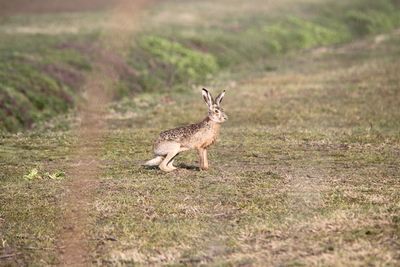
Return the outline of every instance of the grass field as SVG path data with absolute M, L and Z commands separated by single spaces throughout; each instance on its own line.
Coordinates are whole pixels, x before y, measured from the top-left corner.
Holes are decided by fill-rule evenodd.
M 71 14 L 31 15 L 30 27 L 55 20 L 59 22 L 57 34 L 16 32 L 23 18 L 13 16 L 0 26 L 0 34 L 10 41 L 0 43 L 1 57 L 13 55 L 19 59 L 0 62 L 0 76 L 8 61 L 41 77 L 49 74 L 17 62 L 28 55 L 45 65 L 61 65 L 83 79 L 69 85 L 53 77 L 45 80 L 49 86 L 70 92 L 73 98 L 63 111 L 31 109 L 41 117 L 32 128 L 17 133 L 4 131 L 0 133 L 0 266 L 32 265 L 37 266 L 63 264 L 64 242 L 60 238 L 69 226 L 67 213 L 73 208 L 73 184 L 79 171 L 88 176 L 83 188 L 89 196 L 76 221 L 83 221 L 79 229 L 85 238 L 86 265 L 249 266 L 397 266 L 400 262 L 400 106 L 400 37 L 396 11 L 386 12 L 385 5 L 398 5 L 397 1 L 368 2 L 369 12 L 380 18 L 369 28 L 355 31 L 347 22 L 355 13 L 338 12 L 337 17 L 326 15 L 352 6 L 357 7 L 367 2 L 357 1 L 333 3 L 328 1 L 234 1 L 236 5 L 221 1 L 167 1 L 151 5 L 125 50 L 105 58 L 105 64 L 110 63 L 120 75 L 115 86 L 116 96 L 101 115 L 102 127 L 88 123 L 88 134 L 80 133 L 81 121 L 88 114 L 72 107 L 92 96 L 81 94 L 96 67 L 92 57 L 80 45 L 102 40 L 97 51 L 106 51 L 107 38 L 101 32 L 111 24 L 104 23 L 105 10 Z M 161 130 L 201 120 L 207 113 L 200 92 L 201 85 L 208 87 L 214 95 L 223 89 L 227 90 L 223 105 L 230 119 L 222 127 L 220 139 L 210 150 L 210 171 L 198 171 L 196 152 L 183 153 L 177 158 L 179 170 L 166 174 L 157 169 L 146 169 L 140 165 L 152 156 L 152 142 Z M 39 84 L 16 77 L 12 79 L 7 75 L 1 76 L 11 95 L 15 84 Z M 263 28 L 275 45 L 269 47 L 264 36 L 256 35 Z M 11 53 L 9 47 L 17 44 L 18 53 Z M 71 32 L 71 20 L 76 23 L 77 32 Z M 67 52 L 56 47 L 67 42 Z M 163 53 L 166 46 L 171 50 L 168 57 Z M 22 129 L 18 118 L 14 129 Z M 86 22 L 75 21 L 74 16 Z

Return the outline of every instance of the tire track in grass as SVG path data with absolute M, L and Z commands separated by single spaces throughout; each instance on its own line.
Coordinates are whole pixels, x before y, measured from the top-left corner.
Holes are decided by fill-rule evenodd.
M 81 124 L 73 132 L 73 136 L 76 136 L 77 140 L 71 156 L 71 163 L 66 172 L 70 178 L 66 186 L 66 193 L 63 200 L 65 204 L 61 223 L 62 227 L 58 237 L 58 245 L 60 254 L 59 265 L 66 266 L 81 266 L 90 264 L 90 242 L 89 229 L 94 222 L 91 213 L 92 202 L 99 184 L 98 178 L 101 173 L 100 159 L 103 139 L 106 132 L 107 124 L 105 119 L 107 111 L 106 107 L 112 97 L 112 89 L 118 81 L 119 75 L 114 61 L 106 56 L 108 51 L 121 54 L 128 49 L 130 39 L 136 27 L 138 13 L 145 8 L 147 0 L 125 0 L 116 2 L 115 8 L 111 11 L 106 26 L 103 30 L 99 39 L 99 44 L 106 52 L 99 55 L 93 65 L 93 71 L 88 76 L 84 87 L 86 101 L 78 109 L 78 115 Z

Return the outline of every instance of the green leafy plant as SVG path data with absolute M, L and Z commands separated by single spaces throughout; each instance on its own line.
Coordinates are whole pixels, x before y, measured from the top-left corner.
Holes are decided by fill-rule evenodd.
M 167 81 L 180 83 L 199 82 L 203 81 L 218 70 L 218 65 L 215 58 L 210 54 L 198 51 L 185 47 L 178 42 L 174 42 L 158 36 L 145 36 L 140 41 L 140 45 L 153 59 L 152 65 L 150 68 L 162 69 L 167 80 Z M 149 75 L 149 73 L 145 73 L 145 75 Z
M 47 172 L 43 174 L 40 173 L 40 169 L 36 167 L 30 170 L 29 173 L 24 175 L 23 177 L 24 179 L 29 181 L 46 179 L 57 180 L 61 180 L 65 178 L 66 177 L 65 172 L 58 170 L 57 170 L 52 173 Z
M 29 173 L 23 176 L 24 179 L 27 180 L 31 181 L 34 180 L 38 179 L 42 179 L 42 177 L 39 173 L 38 169 L 36 168 L 32 168 L 34 169 L 31 169 Z

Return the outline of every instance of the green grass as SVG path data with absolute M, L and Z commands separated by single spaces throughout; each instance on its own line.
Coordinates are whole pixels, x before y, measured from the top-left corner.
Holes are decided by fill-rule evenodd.
M 18 256 L 12 265 L 31 264 L 51 264 L 57 260 L 56 241 L 57 234 L 60 230 L 59 222 L 61 218 L 60 208 L 62 195 L 65 190 L 62 179 L 51 179 L 45 173 L 53 174 L 59 172 L 61 167 L 58 163 L 63 162 L 68 158 L 69 148 L 73 139 L 64 132 L 57 131 L 55 128 L 51 131 L 36 132 L 22 135 L 2 135 L 0 143 L 0 188 L 0 254 Z M 26 177 L 34 168 L 38 169 L 42 179 L 26 179 Z M 0 265 L 6 262 L 2 259 Z
M 395 266 L 398 261 L 398 245 L 383 240 L 395 238 L 400 234 L 398 221 L 399 207 L 398 183 L 399 173 L 398 149 L 400 142 L 398 100 L 398 63 L 394 58 L 399 52 L 399 36 L 394 36 L 377 46 L 370 46 L 374 39 L 363 40 L 363 52 L 346 46 L 316 55 L 310 52 L 288 57 L 279 63 L 279 71 L 265 74 L 263 78 L 239 83 L 228 91 L 223 104 L 231 119 L 223 125 L 220 142 L 210 151 L 211 170 L 207 172 L 196 172 L 197 157 L 195 153 L 184 153 L 177 158 L 180 171 L 169 174 L 143 168 L 139 165 L 151 156 L 152 140 L 160 130 L 201 119 L 205 112 L 205 106 L 198 91 L 178 94 L 143 94 L 135 98 L 134 102 L 114 105 L 115 115 L 104 149 L 104 176 L 96 204 L 99 221 L 92 233 L 103 240 L 94 252 L 99 264 L 119 264 L 208 265 L 212 266 L 249 264 L 254 265 L 292 265 L 296 266 L 343 265 L 381 265 Z
M 123 78 L 115 90 L 117 97 L 128 96 L 139 91 L 184 91 L 194 85 L 209 83 L 213 77 L 218 77 L 227 73 L 247 73 L 275 69 L 271 62 L 275 58 L 288 53 L 296 53 L 300 50 L 342 43 L 368 35 L 390 31 L 400 25 L 399 7 L 391 0 L 373 1 L 367 0 L 344 3 L 306 1 L 299 3 L 266 4 L 261 2 L 241 3 L 242 7 L 223 11 L 224 0 L 217 4 L 206 1 L 202 4 L 191 3 L 181 7 L 181 13 L 165 15 L 163 4 L 151 11 L 151 16 L 155 19 L 146 21 L 145 26 L 132 42 L 131 51 L 127 57 L 121 60 L 135 70 L 136 75 Z M 0 85 L 0 130 L 15 131 L 31 127 L 36 122 L 45 120 L 67 111 L 76 106 L 85 73 L 90 71 L 95 50 L 95 42 L 102 27 L 108 27 L 104 23 L 105 11 L 99 12 L 36 15 L 3 17 L 0 32 L 2 43 L 0 47 L 0 78 L 4 81 Z M 212 7 L 221 14 L 212 17 L 204 12 Z M 190 23 L 179 20 L 181 14 L 186 14 Z M 111 58 L 113 52 L 107 51 Z
M 73 14 L 63 13 L 58 15 L 50 14 L 1 17 L 0 37 L 2 41 L 0 47 L 0 130 L 14 132 L 33 127 L 35 123 L 46 121 L 75 107 L 80 98 L 84 76 L 92 69 L 93 43 L 97 39 L 100 27 L 100 23 L 103 13 L 85 13 Z
M 250 5 L 236 6 L 216 1 L 211 9 L 209 0 L 157 6 L 149 14 L 149 27 L 139 34 L 145 39 L 149 32 L 157 41 L 156 46 L 146 43 L 140 48 L 148 51 L 125 59 L 139 70 L 139 79 L 146 79 L 147 58 L 155 63 L 157 83 L 129 84 L 129 79 L 122 78 L 120 91 L 125 97 L 111 105 L 107 119 L 109 126 L 102 148 L 100 185 L 91 204 L 90 258 L 93 265 L 157 265 L 180 266 L 192 265 L 225 266 L 249 265 L 254 266 L 397 266 L 399 262 L 400 209 L 399 186 L 400 110 L 399 72 L 400 40 L 398 33 L 388 30 L 397 24 L 377 22 L 363 33 L 354 22 L 353 12 L 335 12 L 353 5 L 354 10 L 362 5 L 381 14 L 389 14 L 388 1 L 339 3 L 323 7 L 317 1 L 295 7 L 284 1 L 276 6 Z M 0 265 L 51 265 L 59 263 L 57 240 L 62 224 L 63 198 L 70 175 L 53 180 L 48 174 L 65 173 L 71 166 L 71 152 L 77 142 L 68 129 L 76 126 L 73 118 L 59 116 L 30 130 L 15 134 L 1 132 L 0 137 L 0 255 L 11 255 L 0 261 Z M 47 65 L 84 73 L 90 71 L 90 63 L 80 44 L 97 38 L 95 34 L 17 35 L 1 33 L 2 39 L 0 71 L 4 77 L 18 77 L 16 81 L 7 78 L 0 94 L 8 95 L 22 107 L 27 107 L 25 118 L 44 120 L 68 109 L 57 104 L 61 93 L 71 93 L 74 100 L 66 106 L 71 108 L 79 97 L 75 87 L 43 70 Z M 206 107 L 196 86 L 190 87 L 208 73 L 215 75 L 206 81 L 213 93 L 227 88 L 223 105 L 230 119 L 223 126 L 219 142 L 210 149 L 211 169 L 207 172 L 198 171 L 196 153 L 186 152 L 177 158 L 178 171 L 167 175 L 156 169 L 146 169 L 139 165 L 152 156 L 152 142 L 160 131 L 202 119 L 206 114 Z M 277 40 L 281 50 L 266 49 L 265 37 L 256 35 L 258 29 Z M 200 77 L 191 77 L 183 66 L 192 62 L 210 67 L 195 69 Z M 166 17 L 175 33 L 153 27 Z M 168 91 L 162 81 L 173 76 L 178 78 Z M 141 86 L 144 91 L 131 97 L 128 92 Z M 29 86 L 35 93 L 31 98 L 21 88 Z M 347 41 L 357 37 L 364 38 L 348 44 L 327 45 Z M 36 168 L 39 173 L 32 179 L 25 178 Z M 23 119 L 9 123 L 20 129 Z M 386 34 L 374 37 L 376 26 Z M 41 99 L 42 86 L 50 99 Z M 46 107 L 42 111 L 34 104 L 44 102 Z M 284 15 L 288 8 L 294 12 L 291 16 Z M 159 47 L 171 48 L 168 54 Z M 190 21 L 183 27 L 179 20 Z M 134 63 L 135 56 L 143 61 Z M 180 90 L 184 85 L 192 89 Z
M 0 47 L 0 77 L 2 81 L 0 85 L 0 129 L 14 131 L 30 127 L 36 122 L 47 120 L 67 111 L 75 105 L 81 91 L 81 86 L 84 80 L 84 74 L 91 70 L 89 56 L 81 53 L 72 48 L 62 46 L 76 39 L 69 36 L 48 36 L 38 35 L 17 37 L 9 34 L 1 34 L 2 40 Z
M 134 51 L 132 55 L 135 68 L 142 72 L 142 74 L 138 82 L 141 87 L 147 91 L 152 90 L 159 91 L 160 86 L 175 87 L 181 86 L 186 87 L 205 80 L 205 78 L 209 77 L 219 69 L 215 58 L 211 55 L 203 52 L 197 51 L 187 48 L 176 42 L 172 42 L 163 38 L 155 36 L 145 36 L 140 39 L 140 46 L 143 52 Z M 148 63 L 149 57 L 151 58 Z
M 271 69 L 270 61 L 277 56 L 315 47 L 338 44 L 373 34 L 386 32 L 400 26 L 400 15 L 398 6 L 390 0 L 376 1 L 367 0 L 342 3 L 304 1 L 304 3 L 281 3 L 269 4 L 258 2 L 240 3 L 243 7 L 223 12 L 218 5 L 230 5 L 222 0 L 219 4 L 214 4 L 207 0 L 201 5 L 191 2 L 175 14 L 166 14 L 162 8 L 155 10 L 155 22 L 149 21 L 147 28 L 143 32 L 139 38 L 139 46 L 134 47 L 132 62 L 136 68 L 139 64 L 142 68 L 139 78 L 143 90 L 160 91 L 167 91 L 173 88 L 181 89 L 189 84 L 205 83 L 214 70 L 207 73 L 195 72 L 201 79 L 193 79 L 193 75 L 189 75 L 178 67 L 172 68 L 168 66 L 171 61 L 176 61 L 176 54 L 168 49 L 163 48 L 163 60 L 157 60 L 160 56 L 153 53 L 145 53 L 141 44 L 149 38 L 155 38 L 192 50 L 196 53 L 201 52 L 215 58 L 219 72 L 232 72 L 236 74 L 238 70 L 249 73 L 260 68 L 266 70 Z M 211 17 L 205 11 L 206 7 L 222 14 Z M 187 16 L 180 19 L 180 14 Z

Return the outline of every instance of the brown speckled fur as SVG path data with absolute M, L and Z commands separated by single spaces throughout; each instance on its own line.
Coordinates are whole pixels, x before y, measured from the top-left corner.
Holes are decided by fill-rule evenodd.
M 155 147 L 159 144 L 165 141 L 174 141 L 180 143 L 182 147 L 185 147 L 189 149 L 194 148 L 206 148 L 215 142 L 219 134 L 220 128 L 220 124 L 215 122 L 211 120 L 207 117 L 202 121 L 198 123 L 172 129 L 162 132 L 159 136 L 155 143 Z
M 154 144 L 154 151 L 155 157 L 144 164 L 146 166 L 157 166 L 162 170 L 168 172 L 176 169 L 173 165 L 174 158 L 181 152 L 191 149 L 197 149 L 199 155 L 200 169 L 204 170 L 208 170 L 207 148 L 215 142 L 218 136 L 220 129 L 220 124 L 227 120 L 227 117 L 220 105 L 224 96 L 225 91 L 218 95 L 216 99 L 214 100 L 209 92 L 205 88 L 202 91 L 203 98 L 208 107 L 208 116 L 202 121 L 198 123 L 176 128 L 161 132 Z

